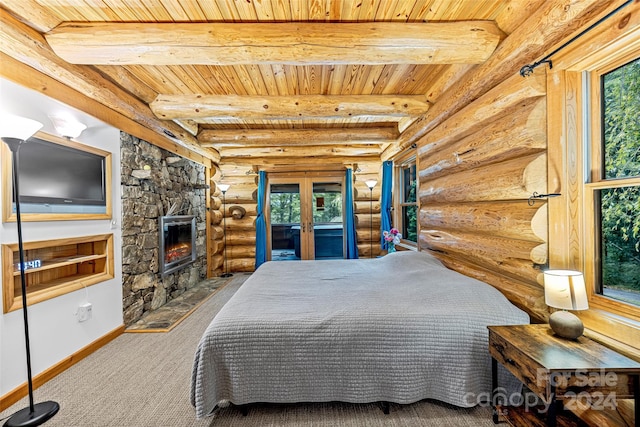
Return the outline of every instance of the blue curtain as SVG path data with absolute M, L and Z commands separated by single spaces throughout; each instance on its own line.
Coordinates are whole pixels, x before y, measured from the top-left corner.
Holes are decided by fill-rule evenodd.
M 387 231 L 391 229 L 392 225 L 391 217 L 392 201 L 393 164 L 392 161 L 386 161 L 383 163 L 381 195 L 381 248 L 386 250 L 386 243 L 382 235 L 382 231 Z
M 267 260 L 266 229 L 266 221 L 264 215 L 264 208 L 266 192 L 266 171 L 259 171 L 259 179 L 257 195 L 257 207 L 256 230 L 256 252 L 255 267 L 256 269 Z
M 345 226 L 346 246 L 346 259 L 357 259 L 358 257 L 357 241 L 355 223 L 353 192 L 353 170 L 347 167 L 346 174 L 345 199 L 345 216 L 346 222 Z

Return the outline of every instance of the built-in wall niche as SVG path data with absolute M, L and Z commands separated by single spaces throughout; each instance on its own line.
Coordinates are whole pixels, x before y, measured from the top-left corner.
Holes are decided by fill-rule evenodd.
M 42 132 L 38 132 L 21 145 L 19 151 L 19 172 L 21 221 L 28 221 L 111 219 L 111 153 L 67 139 L 58 137 Z M 3 222 L 16 221 L 15 206 L 12 181 L 12 154 L 6 144 L 0 144 L 2 163 L 2 200 Z
M 24 267 L 20 264 L 18 244 L 1 244 L 2 259 L 3 313 L 20 309 L 22 305 L 21 268 L 24 268 L 27 292 L 27 304 L 31 305 L 114 278 L 113 251 L 113 234 L 98 235 L 24 243 Z

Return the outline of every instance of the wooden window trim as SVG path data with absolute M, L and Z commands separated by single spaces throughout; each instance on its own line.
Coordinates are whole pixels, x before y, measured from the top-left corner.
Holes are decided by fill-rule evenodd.
M 618 68 L 640 56 L 640 49 L 633 51 L 607 58 L 602 58 L 598 66 L 584 74 L 585 84 L 590 86 L 589 96 L 587 100 L 589 111 L 584 112 L 583 120 L 590 120 L 590 133 L 589 138 L 582 150 L 589 150 L 590 158 L 586 159 L 590 170 L 584 172 L 584 207 L 585 226 L 594 225 L 596 221 L 594 196 L 596 191 L 601 189 L 616 188 L 632 185 L 640 185 L 640 177 L 603 179 L 602 162 L 602 129 L 601 125 L 602 105 L 601 81 L 603 75 Z M 596 267 L 592 257 L 585 257 L 584 266 L 585 278 L 590 285 L 588 288 L 590 305 L 595 308 L 640 321 L 640 307 L 620 302 L 599 294 L 595 290 L 595 283 L 597 275 Z M 598 249 L 596 246 L 595 229 L 589 228 L 585 233 L 584 251 L 596 253 Z
M 615 29 L 616 21 L 611 19 L 610 28 L 585 37 L 582 43 L 570 46 L 554 60 L 554 68 L 547 73 L 548 129 L 548 180 L 550 192 L 560 192 L 562 196 L 548 200 L 549 216 L 549 268 L 570 268 L 584 271 L 590 293 L 590 310 L 575 313 L 582 318 L 589 336 L 603 342 L 632 357 L 640 357 L 640 308 L 596 294 L 593 286 L 595 266 L 589 254 L 593 254 L 595 244 L 594 229 L 586 226 L 594 221 L 594 190 L 638 183 L 639 178 L 629 178 L 601 181 L 599 173 L 601 158 L 592 155 L 589 167 L 585 169 L 586 150 L 600 141 L 600 120 L 598 116 L 600 109 L 600 75 L 627 63 L 638 56 L 638 46 L 640 42 L 640 28 L 636 27 L 622 33 Z
M 402 207 L 415 205 L 419 212 L 419 201 L 417 197 L 415 203 L 403 203 L 404 180 L 402 171 L 405 166 L 415 163 L 417 172 L 419 171 L 418 164 L 418 157 L 413 149 L 400 157 L 394 160 L 396 165 L 394 168 L 394 183 L 397 184 L 397 191 L 394 192 L 393 203 L 394 208 L 393 221 L 394 227 L 401 229 L 403 224 L 402 211 Z M 401 242 L 398 246 L 417 251 L 418 247 L 420 225 L 418 220 L 417 241 L 415 242 L 402 238 Z

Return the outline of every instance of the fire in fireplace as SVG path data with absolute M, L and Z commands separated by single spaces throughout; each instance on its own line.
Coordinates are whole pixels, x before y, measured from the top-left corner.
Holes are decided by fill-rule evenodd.
M 160 250 L 159 257 L 160 272 L 163 277 L 194 262 L 196 258 L 196 221 L 194 216 L 164 216 L 160 218 L 159 237 L 160 235 L 159 250 Z

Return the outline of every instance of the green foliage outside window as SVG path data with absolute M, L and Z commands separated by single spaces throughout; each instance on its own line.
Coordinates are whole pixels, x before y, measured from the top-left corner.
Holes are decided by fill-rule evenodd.
M 604 170 L 602 180 L 612 180 L 623 178 L 640 177 L 640 58 L 603 76 L 603 154 Z M 601 207 L 602 276 L 604 288 L 640 290 L 640 185 L 631 185 L 606 189 L 599 192 Z
M 411 206 L 403 206 L 403 227 L 402 234 L 405 239 L 413 242 L 417 242 L 417 220 L 418 210 L 416 205 Z M 416 196 L 417 180 L 414 178 L 410 183 L 407 194 L 407 202 L 416 202 Z
M 272 224 L 295 224 L 300 223 L 300 194 L 296 192 L 288 193 L 271 193 L 270 197 L 271 221 Z M 339 192 L 324 192 L 322 193 L 314 193 L 313 198 L 313 220 L 315 224 L 334 222 L 342 223 L 342 194 Z M 317 209 L 317 197 L 324 197 L 324 209 Z
M 271 215 L 270 219 L 272 224 L 289 224 L 300 223 L 300 197 L 299 193 L 272 193 L 270 196 L 270 202 Z
M 335 223 L 342 223 L 342 194 L 338 192 L 327 192 L 319 193 L 315 192 L 313 196 L 313 204 L 314 208 L 313 213 L 313 219 L 315 224 L 334 222 Z M 317 204 L 317 198 L 324 198 L 324 209 L 318 209 Z
M 401 205 L 401 231 L 403 239 L 413 242 L 417 242 L 417 219 L 418 211 L 416 203 L 417 199 L 417 173 L 415 160 L 402 168 L 401 182 L 402 190 L 400 205 Z

